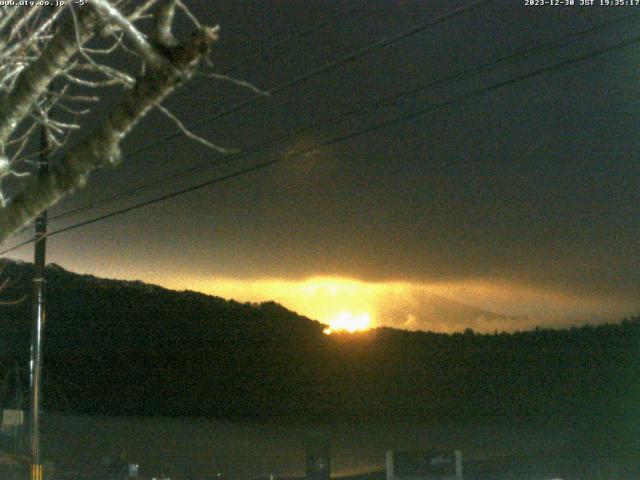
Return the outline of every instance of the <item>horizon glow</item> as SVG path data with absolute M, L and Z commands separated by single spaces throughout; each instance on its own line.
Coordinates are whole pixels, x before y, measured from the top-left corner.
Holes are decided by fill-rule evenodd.
M 368 313 L 354 314 L 350 312 L 342 312 L 329 320 L 329 326 L 324 331 L 325 334 L 329 335 L 335 332 L 340 332 L 344 331 L 350 333 L 367 330 L 371 328 L 371 317 Z
M 150 269 L 133 272 L 116 264 L 105 262 L 101 266 L 88 269 L 77 263 L 54 258 L 50 260 L 78 273 L 125 280 L 139 280 L 176 290 L 191 290 L 238 301 L 255 303 L 274 301 L 299 314 L 328 325 L 345 312 L 353 316 L 368 315 L 370 319 L 369 328 L 390 327 L 408 330 L 427 330 L 446 333 L 458 332 L 468 328 L 481 332 L 528 330 L 538 327 L 557 328 L 617 321 L 640 314 L 640 299 L 575 292 L 505 281 L 491 281 L 484 279 L 468 279 L 435 283 L 408 281 L 369 281 L 337 276 L 312 276 L 301 279 L 271 278 L 234 278 L 197 275 L 187 271 L 179 271 Z
M 325 324 L 332 330 L 360 330 L 385 326 L 410 330 L 427 330 L 449 333 L 471 328 L 479 332 L 508 331 L 531 329 L 538 327 L 566 327 L 580 324 L 622 320 L 626 316 L 637 315 L 640 306 L 623 302 L 618 298 L 586 296 L 524 286 L 475 281 L 470 281 L 442 284 L 426 284 L 407 282 L 367 282 L 351 278 L 321 276 L 298 280 L 275 279 L 189 278 L 176 278 L 166 287 L 180 289 L 190 289 L 243 302 L 276 301 L 291 310 Z

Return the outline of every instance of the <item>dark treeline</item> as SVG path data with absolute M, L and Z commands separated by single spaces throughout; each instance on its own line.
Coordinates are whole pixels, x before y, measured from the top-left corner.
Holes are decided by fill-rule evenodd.
M 289 311 L 275 303 L 245 304 L 191 292 L 176 292 L 138 282 L 113 281 L 78 275 L 54 266 L 48 268 L 45 346 L 45 409 L 94 414 L 196 416 L 249 420 L 336 421 L 409 420 L 422 421 L 486 421 L 495 422 L 612 419 L 626 423 L 637 420 L 640 391 L 640 317 L 619 323 L 559 330 L 541 329 L 526 332 L 480 335 L 470 331 L 454 335 L 381 329 L 354 335 L 323 335 L 323 325 Z M 31 304 L 28 297 L 24 302 L 0 307 L 2 368 L 9 370 L 16 364 L 26 365 L 29 346 Z M 30 293 L 31 265 L 8 263 L 2 275 L 11 281 L 1 295 L 3 300 L 17 299 Z M 9 386 L 5 386 L 5 403 L 11 398 Z

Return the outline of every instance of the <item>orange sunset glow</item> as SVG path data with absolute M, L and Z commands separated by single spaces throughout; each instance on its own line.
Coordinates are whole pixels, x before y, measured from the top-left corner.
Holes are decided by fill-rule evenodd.
M 273 300 L 289 309 L 327 325 L 327 332 L 355 332 L 383 326 L 413 330 L 427 330 L 451 333 L 470 327 L 480 332 L 511 331 L 543 325 L 570 326 L 577 323 L 619 318 L 633 311 L 637 305 L 607 296 L 588 296 L 551 289 L 536 288 L 515 284 L 474 281 L 434 284 L 407 282 L 368 282 L 352 278 L 321 276 L 297 280 L 265 278 L 255 279 L 241 279 L 214 277 L 175 276 L 169 281 L 162 279 L 161 283 L 172 289 L 188 289 L 239 301 L 257 303 Z M 160 279 L 149 277 L 146 281 L 155 282 Z M 618 309 L 610 308 L 613 303 Z
M 324 331 L 325 334 L 331 334 L 335 332 L 340 332 L 345 331 L 349 333 L 354 333 L 358 331 L 363 331 L 369 329 L 371 326 L 371 318 L 368 313 L 356 314 L 349 312 L 342 312 L 329 320 L 329 326 Z

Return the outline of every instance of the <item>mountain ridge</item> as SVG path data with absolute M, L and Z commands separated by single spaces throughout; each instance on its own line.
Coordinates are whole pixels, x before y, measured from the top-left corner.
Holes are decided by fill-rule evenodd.
M 47 270 L 47 318 L 44 343 L 44 374 L 49 386 L 68 391 L 68 405 L 53 395 L 43 397 L 47 409 L 89 414 L 195 416 L 229 419 L 288 421 L 452 420 L 513 421 L 532 419 L 618 418 L 635 413 L 633 405 L 640 392 L 640 363 L 636 355 L 640 345 L 640 318 L 620 323 L 561 330 L 540 329 L 515 333 L 474 334 L 473 330 L 452 334 L 380 328 L 355 334 L 324 335 L 324 324 L 296 314 L 273 302 L 249 304 L 189 291 L 178 292 L 137 282 L 103 279 L 75 274 L 54 265 Z M 0 307 L 0 367 L 6 372 L 17 363 L 27 365 L 30 327 L 30 301 Z M 10 280 L 1 299 L 16 299 L 30 294 L 32 265 L 6 262 L 3 275 Z

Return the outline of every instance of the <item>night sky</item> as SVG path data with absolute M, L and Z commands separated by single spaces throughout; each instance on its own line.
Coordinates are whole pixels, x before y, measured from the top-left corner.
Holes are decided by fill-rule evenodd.
M 245 149 L 355 108 L 371 106 L 370 112 L 346 116 L 322 128 L 311 128 L 251 155 L 227 159 L 183 137 L 161 140 L 177 129 L 159 114 L 152 113 L 125 142 L 123 165 L 93 174 L 87 187 L 51 210 L 52 216 L 133 188 L 137 193 L 50 223 L 52 231 L 301 149 L 307 154 L 178 197 L 50 238 L 47 259 L 74 271 L 119 278 L 140 279 L 179 289 L 193 289 L 246 301 L 276 300 L 301 313 L 328 323 L 336 318 L 371 318 L 372 324 L 449 331 L 471 327 L 479 331 L 509 330 L 618 320 L 640 312 L 639 205 L 640 42 L 572 63 L 574 59 L 638 37 L 640 7 L 525 6 L 524 0 L 501 0 L 383 46 L 225 115 L 215 115 L 255 95 L 240 87 L 199 76 L 165 103 L 196 132 L 228 148 Z M 275 2 L 191 0 L 194 11 L 203 22 L 221 24 L 221 37 L 212 54 L 212 71 L 229 74 L 267 90 L 426 22 L 470 1 L 281 1 Z M 557 39 L 558 46 L 483 70 L 478 74 L 425 89 L 380 106 L 375 102 Z M 556 69 L 517 81 L 520 76 L 567 61 Z M 31 245 L 11 254 L 15 258 L 31 260 Z M 428 108 L 430 112 L 396 123 L 390 121 Z M 390 126 L 359 134 L 361 130 L 389 121 Z M 204 163 L 209 167 L 188 175 L 184 171 Z M 10 246 L 29 236 L 22 233 L 5 244 Z M 327 145 L 333 139 L 354 133 L 350 139 Z M 295 35 L 324 20 L 312 33 Z M 158 180 L 154 188 L 143 190 L 138 186 Z M 501 88 L 488 87 L 515 79 Z M 565 37 L 592 28 L 582 36 Z

